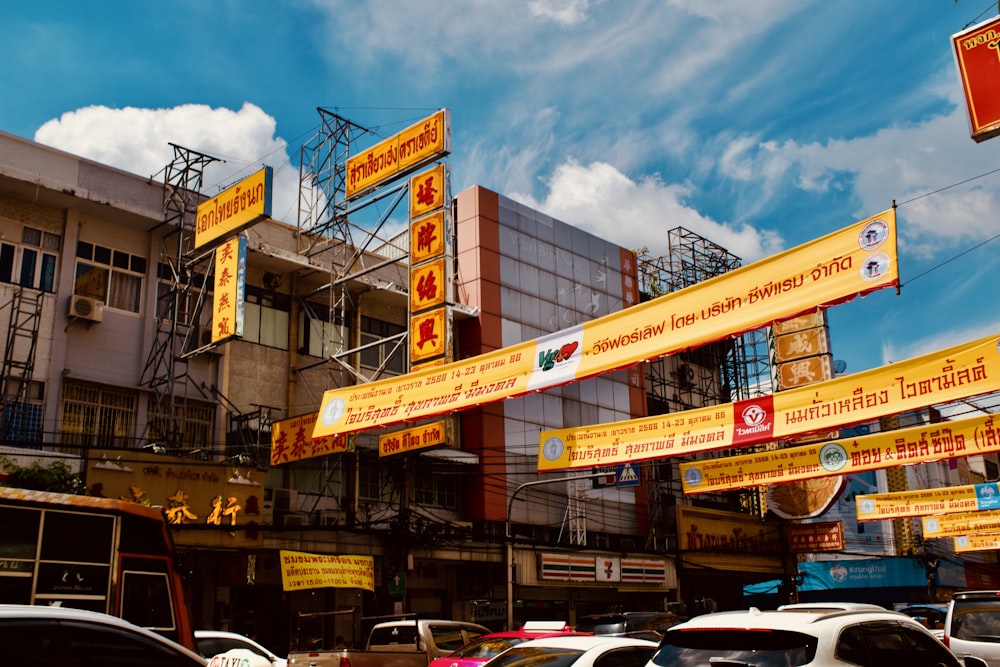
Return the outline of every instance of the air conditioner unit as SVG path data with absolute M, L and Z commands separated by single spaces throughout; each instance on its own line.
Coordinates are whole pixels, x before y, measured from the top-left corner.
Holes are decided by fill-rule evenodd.
M 69 302 L 68 313 L 69 317 L 77 318 L 93 322 L 103 322 L 103 302 L 92 298 L 78 295 L 71 295 Z
M 287 514 L 283 516 L 283 526 L 288 527 L 306 527 L 310 525 L 310 517 L 306 514 Z
M 339 527 L 342 512 L 335 510 L 322 509 L 324 510 L 318 510 L 318 522 L 321 527 Z
M 282 488 L 276 488 L 272 490 L 273 506 L 274 513 L 286 513 L 293 512 L 298 510 L 298 504 L 297 491 L 292 489 Z

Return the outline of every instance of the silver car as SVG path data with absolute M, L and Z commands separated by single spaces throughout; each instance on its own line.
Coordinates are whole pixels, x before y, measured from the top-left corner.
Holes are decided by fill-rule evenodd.
M 1000 590 L 979 590 L 954 592 L 945 617 L 943 641 L 957 657 L 974 656 L 981 658 L 991 667 L 1000 667 Z

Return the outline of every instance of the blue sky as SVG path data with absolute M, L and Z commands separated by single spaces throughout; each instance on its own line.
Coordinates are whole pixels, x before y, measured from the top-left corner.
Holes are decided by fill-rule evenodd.
M 820 0 L 286 0 L 177 0 L 162 2 L 38 0 L 6 3 L 0 9 L 0 38 L 8 59 L 0 77 L 0 129 L 143 175 L 155 175 L 173 158 L 169 142 L 226 160 L 205 173 L 211 195 L 266 163 L 276 171 L 275 217 L 295 224 L 300 149 L 319 130 L 319 106 L 373 130 L 372 144 L 445 106 L 452 111 L 452 190 L 479 184 L 630 248 L 647 247 L 653 256 L 666 254 L 667 231 L 679 225 L 702 235 L 748 262 L 836 230 L 898 203 L 901 291 L 886 290 L 829 310 L 833 352 L 853 373 L 1000 332 L 998 244 L 1000 217 L 1000 137 L 977 145 L 971 137 L 949 36 L 997 14 L 996 0 L 881 0 L 855 3 Z

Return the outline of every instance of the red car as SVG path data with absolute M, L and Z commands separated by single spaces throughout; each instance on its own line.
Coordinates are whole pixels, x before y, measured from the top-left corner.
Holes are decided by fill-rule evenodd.
M 467 644 L 448 655 L 431 661 L 428 667 L 479 667 L 487 661 L 510 647 L 528 640 L 554 636 L 575 635 L 589 635 L 593 633 L 576 632 L 564 622 L 539 621 L 528 621 L 518 630 L 498 632 L 485 635 Z

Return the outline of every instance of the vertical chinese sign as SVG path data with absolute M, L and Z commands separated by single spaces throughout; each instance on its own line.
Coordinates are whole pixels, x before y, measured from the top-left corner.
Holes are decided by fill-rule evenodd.
M 967 104 L 972 137 L 977 143 L 1000 134 L 1000 87 L 996 86 L 1000 78 L 1000 17 L 996 17 L 951 36 L 953 48 Z
M 449 173 L 446 164 L 439 164 L 410 178 L 409 185 L 410 241 L 409 301 L 409 345 L 411 370 L 452 362 L 450 305 L 453 301 L 452 261 L 451 257 L 453 246 L 449 237 L 452 227 L 450 218 Z
M 212 344 L 243 335 L 247 242 L 245 237 L 241 236 L 229 240 L 216 248 L 215 260 L 212 324 Z

